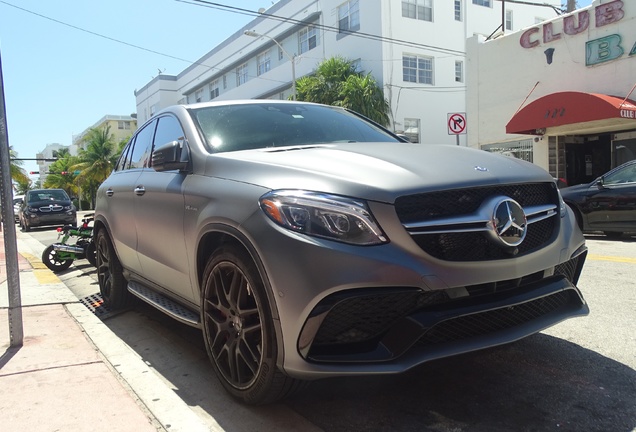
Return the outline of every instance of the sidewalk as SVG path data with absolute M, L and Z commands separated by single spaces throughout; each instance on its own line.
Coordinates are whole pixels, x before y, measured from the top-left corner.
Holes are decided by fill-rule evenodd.
M 187 405 L 150 370 L 141 358 L 115 335 L 92 313 L 84 306 L 59 278 L 42 264 L 40 257 L 44 246 L 26 234 L 17 233 L 20 287 L 24 336 L 22 347 L 9 348 L 8 288 L 6 278 L 4 234 L 5 226 L 0 233 L 0 389 L 0 414 L 2 430 L 95 432 L 108 431 L 201 431 L 222 429 L 206 427 Z

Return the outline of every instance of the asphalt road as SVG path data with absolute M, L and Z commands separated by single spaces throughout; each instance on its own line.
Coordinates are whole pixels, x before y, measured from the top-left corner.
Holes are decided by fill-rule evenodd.
M 206 421 L 214 418 L 226 431 L 323 430 L 328 432 L 361 431 L 425 431 L 448 432 L 479 431 L 636 431 L 636 236 L 613 240 L 600 236 L 587 236 L 589 253 L 579 285 L 591 309 L 589 317 L 572 319 L 514 344 L 428 363 L 401 375 L 370 377 L 329 379 L 314 382 L 305 390 L 288 401 L 268 407 L 246 407 L 228 399 L 209 366 L 200 332 L 178 323 L 147 306 L 139 305 L 133 310 L 105 316 L 104 323 L 145 359 L 200 417 Z M 95 270 L 83 259 L 59 276 L 80 298 L 98 292 Z M 49 229 L 35 229 L 29 234 L 44 244 L 54 243 L 57 234 Z

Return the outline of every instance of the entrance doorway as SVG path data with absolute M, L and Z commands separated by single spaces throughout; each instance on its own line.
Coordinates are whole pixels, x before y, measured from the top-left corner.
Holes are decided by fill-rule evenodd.
M 574 185 L 591 182 L 611 169 L 612 165 L 611 154 L 611 135 L 605 134 L 596 136 L 582 137 L 584 142 L 576 143 L 566 143 L 565 153 L 566 157 L 566 178 L 568 185 Z

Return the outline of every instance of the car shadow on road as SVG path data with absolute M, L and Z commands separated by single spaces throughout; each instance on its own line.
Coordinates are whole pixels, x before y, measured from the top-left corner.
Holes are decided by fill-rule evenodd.
M 584 233 L 584 237 L 588 240 L 596 240 L 614 242 L 618 242 L 631 243 L 636 242 L 636 234 L 623 234 L 617 237 L 609 237 L 601 233 Z
M 276 417 L 291 412 L 306 419 L 326 432 L 371 431 L 508 431 L 572 430 L 629 432 L 636 428 L 636 370 L 588 349 L 556 337 L 538 334 L 513 344 L 427 363 L 400 375 L 332 378 L 313 382 L 299 394 L 279 404 L 261 407 L 247 407 L 231 399 L 223 389 L 214 374 L 207 358 L 200 331 L 177 323 L 148 306 L 140 305 L 132 311 L 105 321 L 108 326 L 177 389 L 178 394 L 190 407 L 198 407 L 216 420 L 223 429 L 230 432 L 253 430 L 297 430 Z

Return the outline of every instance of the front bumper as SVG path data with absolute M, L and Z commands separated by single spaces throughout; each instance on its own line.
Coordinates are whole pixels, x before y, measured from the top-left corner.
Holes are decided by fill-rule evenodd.
M 589 314 L 588 308 L 576 286 L 587 252 L 582 234 L 574 226 L 574 217 L 570 212 L 562 219 L 551 240 L 542 248 L 517 257 L 504 260 L 461 262 L 440 260 L 423 252 L 399 223 L 391 206 L 375 204 L 372 212 L 386 231 L 391 243 L 370 247 L 357 247 L 294 234 L 273 225 L 258 212 L 241 226 L 262 262 L 264 275 L 271 285 L 270 297 L 279 341 L 278 366 L 291 376 L 306 379 L 343 375 L 398 373 L 430 360 L 498 345 L 520 339 L 569 318 Z
M 54 214 L 50 213 L 44 214 L 30 213 L 26 214 L 26 218 L 27 224 L 31 227 L 41 226 L 70 224 L 75 225 L 77 222 L 76 212 L 71 211 Z

